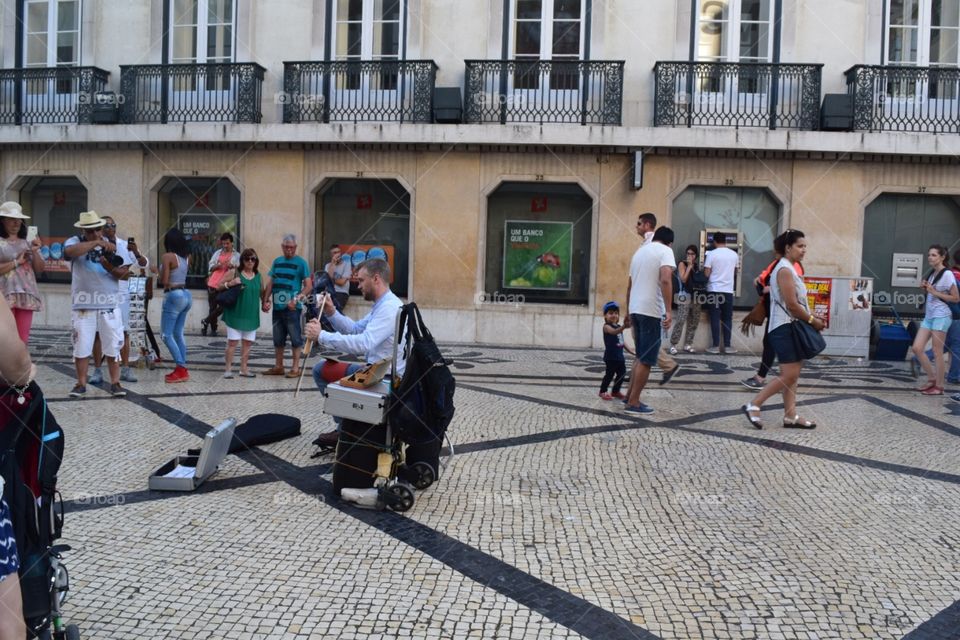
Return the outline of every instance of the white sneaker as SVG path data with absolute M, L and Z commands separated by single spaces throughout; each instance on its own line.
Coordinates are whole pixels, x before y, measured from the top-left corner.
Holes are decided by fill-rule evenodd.
M 678 351 L 675 346 L 670 346 L 669 350 L 669 354 L 672 355 L 677 355 L 678 353 Z
M 737 350 L 736 349 L 731 347 L 727 347 L 724 352 L 726 354 L 736 354 Z
M 138 380 L 129 367 L 123 367 L 121 370 L 120 380 L 128 382 L 137 382 Z
M 88 381 L 89 384 L 98 385 L 103 383 L 104 378 L 101 370 L 99 367 L 94 369 L 93 373 L 89 376 Z
M 705 353 L 709 354 L 716 355 L 720 353 L 720 351 L 718 347 L 710 347 L 706 349 L 705 348 Z

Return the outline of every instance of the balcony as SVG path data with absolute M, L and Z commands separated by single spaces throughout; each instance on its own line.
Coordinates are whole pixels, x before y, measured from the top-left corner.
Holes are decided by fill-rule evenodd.
M 255 63 L 215 63 L 207 64 L 132 65 L 121 66 L 121 122 L 126 123 L 213 122 L 259 123 L 262 117 L 261 108 L 262 86 L 265 68 Z
M 855 130 L 880 131 L 900 131 L 942 133 L 960 133 L 960 69 L 956 68 L 857 65 L 846 71 L 848 93 L 854 99 L 854 126 Z
M 364 121 L 430 123 L 432 119 L 433 93 L 438 66 L 431 60 L 379 61 L 284 62 L 284 90 L 276 98 L 283 106 L 283 123 L 346 121 L 355 123 Z
M 584 125 L 606 125 L 617 126 L 621 125 L 624 61 L 478 60 L 466 60 L 464 120 L 469 123 L 568 123 Z
M 818 127 L 821 92 L 821 78 L 822 64 L 788 64 L 658 61 L 655 66 L 655 126 L 685 127 L 702 126 L 761 127 L 772 129 L 789 129 L 812 130 Z
M 96 67 L 54 67 L 50 68 L 25 68 L 0 70 L 0 124 L 10 124 L 14 125 L 52 123 L 59 124 L 89 124 L 91 120 L 94 93 L 106 89 L 109 72 Z

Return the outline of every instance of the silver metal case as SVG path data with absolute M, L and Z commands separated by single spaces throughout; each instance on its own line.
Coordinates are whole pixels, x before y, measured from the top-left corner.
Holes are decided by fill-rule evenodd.
M 389 392 L 389 382 L 382 381 L 366 389 L 360 389 L 345 387 L 336 382 L 329 384 L 324 392 L 325 399 L 323 412 L 333 416 L 357 421 L 369 424 L 380 424 L 384 422 Z
M 151 474 L 148 480 L 149 489 L 167 491 L 193 491 L 203 482 L 215 473 L 229 451 L 237 421 L 231 417 L 206 433 L 200 450 L 193 449 L 175 457 Z

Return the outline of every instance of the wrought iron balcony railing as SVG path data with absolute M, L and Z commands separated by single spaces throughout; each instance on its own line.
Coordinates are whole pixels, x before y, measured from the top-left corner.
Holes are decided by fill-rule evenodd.
M 38 124 L 45 123 L 90 124 L 95 93 L 106 89 L 109 72 L 96 67 L 54 67 L 50 68 L 24 68 L 0 70 L 0 124 Z
M 622 108 L 624 61 L 486 60 L 466 60 L 464 120 L 469 123 L 565 123 L 611 125 L 621 125 Z
M 931 67 L 881 66 L 857 65 L 846 71 L 848 94 L 854 97 L 854 128 L 858 130 L 879 131 L 906 131 L 940 133 L 960 133 L 960 68 Z
M 431 122 L 437 65 L 432 60 L 380 60 L 376 61 L 284 62 L 284 90 L 275 96 L 275 101 L 283 104 L 283 121 L 288 123 L 345 121 L 352 122 L 368 121 L 393 122 Z
M 261 96 L 265 68 L 255 63 L 212 63 L 206 64 L 131 65 L 121 66 L 121 121 L 125 123 L 217 122 L 257 123 L 261 122 Z
M 729 63 L 721 62 L 673 61 L 658 61 L 655 66 L 655 126 L 718 126 L 784 128 L 811 130 L 818 127 L 821 94 L 822 64 Z

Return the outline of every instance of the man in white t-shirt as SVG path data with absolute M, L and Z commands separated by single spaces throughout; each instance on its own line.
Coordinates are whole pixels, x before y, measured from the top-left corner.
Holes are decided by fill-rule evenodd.
M 651 242 L 647 242 L 636 251 L 630 264 L 630 288 L 627 307 L 633 332 L 636 356 L 632 369 L 632 382 L 626 404 L 626 411 L 634 413 L 651 413 L 655 410 L 639 400 L 648 379 L 652 366 L 656 364 L 660 349 L 662 332 L 670 327 L 672 319 L 669 301 L 672 297 L 672 274 L 677 265 L 671 247 L 675 233 L 668 227 L 661 227 L 655 231 Z
M 704 263 L 704 272 L 708 279 L 707 291 L 709 300 L 708 307 L 711 327 L 712 347 L 705 351 L 712 354 L 723 353 L 737 353 L 732 347 L 732 329 L 733 297 L 735 289 L 735 279 L 738 262 L 738 253 L 726 247 L 726 235 L 722 232 L 718 231 L 713 234 L 715 249 L 707 253 Z

